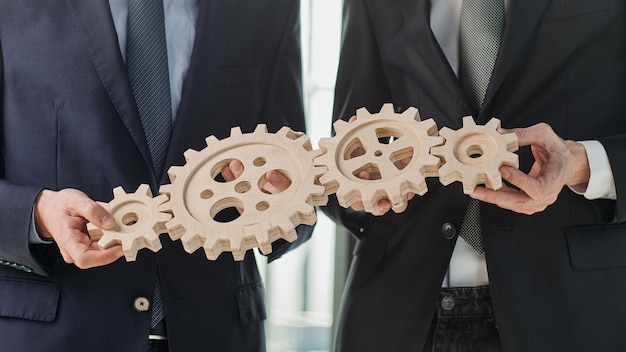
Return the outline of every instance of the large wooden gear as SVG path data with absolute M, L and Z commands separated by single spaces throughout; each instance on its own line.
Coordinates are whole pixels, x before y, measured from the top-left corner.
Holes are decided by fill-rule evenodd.
M 103 248 L 107 248 L 121 244 L 124 255 L 127 261 L 135 261 L 139 249 L 146 248 L 156 252 L 162 248 L 158 235 L 166 231 L 165 223 L 171 219 L 171 215 L 159 211 L 159 206 L 167 200 L 167 195 L 160 195 L 153 198 L 148 185 L 142 183 L 134 193 L 127 194 L 122 187 L 116 187 L 113 191 L 114 199 L 108 203 L 97 202 L 111 214 L 116 221 L 116 225 L 113 229 L 105 230 L 88 223 L 88 231 L 91 238 L 98 241 L 98 245 Z
M 383 106 L 380 112 L 372 114 L 364 108 L 357 110 L 356 120 L 349 123 L 339 119 L 333 124 L 336 135 L 330 138 L 323 138 L 318 142 L 323 154 L 315 159 L 315 164 L 327 167 L 328 171 L 320 179 L 329 193 L 335 192 L 340 205 L 347 208 L 355 202 L 362 201 L 365 211 L 375 214 L 381 213 L 376 204 L 382 199 L 389 199 L 392 204 L 392 210 L 398 213 L 404 211 L 407 205 L 403 198 L 409 193 L 423 195 L 427 190 L 425 177 L 437 175 L 440 160 L 429 153 L 432 147 L 443 143 L 443 139 L 437 136 L 437 126 L 432 118 L 421 122 L 418 110 L 412 107 L 400 114 L 394 112 L 393 104 L 388 103 Z M 363 171 L 380 176 L 375 179 L 366 179 L 358 177 Z M 408 164 L 403 163 L 409 158 Z
M 211 135 L 206 140 L 206 148 L 199 151 L 187 150 L 184 154 L 186 161 L 185 165 L 171 167 L 168 171 L 171 183 L 161 187 L 160 192 L 169 196 L 169 200 L 160 207 L 161 211 L 171 213 L 174 217 L 165 225 L 172 240 L 181 239 L 184 248 L 189 254 L 202 247 L 208 259 L 214 260 L 224 251 L 230 251 L 236 260 L 242 260 L 248 248 L 258 247 L 264 255 L 271 252 L 271 242 L 281 238 L 291 242 L 297 238 L 295 227 L 301 224 L 314 225 L 316 218 L 314 206 L 326 204 L 327 198 L 324 187 L 317 182 L 319 177 L 326 169 L 314 166 L 313 159 L 319 152 L 312 149 L 309 137 L 297 134 L 285 126 L 276 133 L 268 133 L 265 125 L 258 125 L 253 133 L 243 134 L 238 127 L 232 128 L 230 137 L 220 140 Z M 269 170 L 276 170 L 291 180 L 291 185 L 282 192 L 271 195 L 261 190 L 267 181 L 265 175 Z M 217 180 L 222 168 L 236 159 L 242 162 L 244 169 L 243 174 L 235 180 L 228 182 Z M 241 212 L 238 218 L 227 221 L 217 220 L 216 215 L 228 208 L 238 208 Z
M 445 163 L 439 169 L 439 180 L 444 186 L 456 181 L 461 181 L 463 185 L 463 192 L 470 195 L 478 184 L 483 184 L 490 189 L 499 189 L 502 185 L 502 181 L 499 168 L 506 165 L 518 168 L 519 164 L 518 155 L 511 152 L 518 150 L 518 142 L 515 133 L 500 134 L 497 130 L 500 126 L 500 120 L 494 117 L 485 125 L 476 125 L 471 116 L 464 116 L 463 121 L 463 127 L 456 131 L 445 127 L 438 133 L 445 138 L 445 144 L 432 149 L 430 153 L 441 157 Z

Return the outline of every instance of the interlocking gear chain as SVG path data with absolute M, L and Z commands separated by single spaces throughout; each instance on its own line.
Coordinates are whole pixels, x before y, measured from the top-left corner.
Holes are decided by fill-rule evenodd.
M 394 212 L 398 213 L 406 210 L 408 193 L 422 195 L 427 192 L 426 177 L 438 177 L 443 186 L 461 180 L 464 193 L 471 194 L 479 183 L 496 190 L 503 185 L 499 169 L 503 164 L 518 168 L 518 142 L 515 133 L 499 134 L 500 121 L 494 117 L 484 126 L 477 126 L 471 116 L 463 117 L 463 127 L 455 131 L 445 127 L 438 131 L 433 118 L 421 122 L 418 110 L 412 107 L 401 113 L 396 113 L 392 104 L 385 104 L 378 113 L 371 113 L 364 108 L 358 109 L 353 123 L 339 120 L 334 123 L 335 136 L 319 139 L 320 150 L 314 150 L 308 137 L 284 127 L 275 133 L 268 133 L 266 125 L 261 124 L 251 133 L 243 134 L 239 127 L 232 128 L 230 137 L 220 140 L 213 136 L 206 138 L 206 147 L 199 151 L 189 149 L 184 154 L 186 164 L 169 168 L 170 184 L 161 186 L 159 196 L 153 198 L 147 185 L 141 185 L 135 193 L 128 194 L 120 187 L 113 189 L 114 199 L 108 203 L 99 203 L 115 217 L 117 225 L 113 230 L 102 230 L 88 223 L 88 232 L 104 249 L 121 243 L 127 261 L 135 261 L 138 249 L 147 248 L 156 252 L 162 247 L 158 235 L 167 231 L 172 240 L 181 240 L 184 249 L 191 253 L 202 247 L 208 259 L 215 260 L 223 251 L 231 251 L 235 260 L 243 260 L 247 250 L 257 246 L 264 255 L 272 251 L 271 243 L 281 238 L 292 243 L 297 237 L 295 229 L 300 224 L 313 225 L 316 221 L 315 206 L 326 205 L 329 194 L 335 193 L 341 206 L 348 207 L 361 201 L 365 211 L 377 215 L 383 214 L 376 204 L 382 199 L 388 199 Z M 269 183 L 267 176 L 269 171 L 281 173 L 291 182 L 286 190 L 270 193 L 263 188 Z M 239 160 L 244 167 L 241 175 L 232 181 L 221 178 L 223 169 L 234 160 Z

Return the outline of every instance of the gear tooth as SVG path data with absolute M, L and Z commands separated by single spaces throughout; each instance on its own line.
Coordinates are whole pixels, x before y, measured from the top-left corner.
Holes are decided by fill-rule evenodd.
M 379 115 L 387 115 L 390 117 L 395 115 L 395 111 L 394 107 L 392 103 L 384 103 L 379 112 Z
M 112 234 L 114 233 L 110 231 L 106 231 L 103 235 L 98 241 L 98 246 L 105 249 L 109 248 L 116 245 L 121 244 L 121 241 Z
M 375 187 L 365 187 L 361 190 L 360 194 L 360 198 L 363 204 L 366 211 L 371 212 L 372 210 L 377 208 L 377 203 L 380 198 L 384 198 L 387 196 L 383 190 L 381 195 L 381 191 L 374 188 Z
M 239 137 L 243 135 L 241 128 L 238 126 L 234 126 L 236 127 L 232 127 L 230 133 L 230 137 L 237 136 Z
M 413 120 L 419 122 L 421 121 L 421 117 L 419 111 L 416 107 L 412 107 L 407 108 L 401 115 L 400 113 L 400 118 L 406 119 L 409 120 Z
M 428 136 L 438 136 L 439 132 L 436 122 L 431 118 L 422 121 L 418 121 L 418 129 L 425 131 Z
M 360 118 L 368 118 L 372 117 L 372 114 L 364 107 L 362 107 L 358 109 L 357 108 L 356 113 L 357 119 Z M 384 105 L 383 106 L 384 108 Z
M 87 223 L 87 230 L 89 235 L 92 240 L 92 241 L 96 241 L 102 238 L 103 236 L 103 230 L 92 223 Z
M 486 176 L 485 184 L 491 188 L 495 190 L 496 190 L 502 187 L 502 182 L 501 175 L 498 170 L 489 170 L 485 172 L 485 178 Z
M 181 170 L 185 167 L 179 166 L 171 166 L 168 170 L 168 174 L 169 178 L 172 183 L 176 181 L 177 176 L 183 171 Z
M 342 120 L 337 120 L 333 123 L 333 127 L 336 135 L 339 134 L 343 134 L 350 130 L 351 127 L 349 122 Z M 326 138 L 327 141 L 333 137 L 329 138 Z M 364 111 L 367 113 L 367 110 Z
M 208 149 L 214 149 L 214 146 L 219 143 L 219 141 L 216 136 L 212 135 L 206 138 L 205 139 L 205 143 Z
M 462 120 L 463 120 L 463 128 L 472 128 L 470 127 L 476 126 L 476 124 L 473 118 L 474 117 L 467 115 L 469 116 L 464 116 Z
M 194 158 L 197 158 L 200 153 L 200 152 L 193 149 L 187 149 L 183 154 L 187 163 L 191 161 L 196 159 Z M 171 171 L 171 168 L 170 169 Z
M 510 152 L 515 151 L 519 148 L 517 135 L 514 133 L 507 133 L 502 135 L 502 137 L 506 145 L 506 149 Z
M 510 152 L 506 152 L 508 153 L 505 153 L 502 161 L 502 165 L 513 166 L 511 167 L 519 168 L 519 156 L 516 154 Z
M 439 156 L 444 157 L 444 147 L 442 146 L 435 146 L 430 149 L 430 153 L 435 156 Z
M 122 186 L 118 186 L 113 189 L 113 198 L 115 199 L 124 197 L 127 193 L 124 190 Z
M 207 259 L 212 260 L 212 261 L 216 260 L 219 256 L 224 250 L 222 244 L 220 244 L 222 243 L 212 236 L 211 238 L 207 238 L 203 246 Z
M 452 138 L 455 134 L 457 132 L 447 127 L 443 127 L 439 132 L 439 135 L 443 137 L 444 139 L 444 143 L 445 145 L 445 140 L 452 139 Z
M 441 184 L 445 186 L 450 184 L 455 181 L 459 181 L 457 171 L 453 170 L 450 163 L 447 163 L 445 164 L 439 168 L 439 180 Z
M 259 134 L 263 134 L 268 132 L 268 129 L 266 124 L 257 124 L 257 125 L 253 133 Z M 284 126 L 281 130 L 285 128 Z
M 169 198 L 167 199 L 171 198 L 172 190 L 173 189 L 172 184 L 164 184 L 160 186 L 159 193 L 162 195 L 164 195 Z
M 183 225 L 179 223 L 175 216 L 172 220 L 168 221 L 165 225 L 166 227 L 171 240 L 175 241 L 181 238 L 182 237 L 187 235 L 187 230 Z M 166 203 L 164 204 L 168 204 L 170 203 Z
M 467 195 L 471 195 L 476 187 L 476 185 L 472 182 L 468 182 L 464 181 L 462 182 L 463 188 L 463 193 Z
M 492 117 L 487 123 L 485 126 L 487 128 L 495 131 L 501 127 L 501 122 L 498 118 Z
M 152 197 L 152 193 L 150 189 L 149 185 L 145 184 L 140 184 L 137 189 L 135 193 L 135 194 L 145 196 Z
M 295 231 L 295 227 L 289 218 L 283 218 L 274 222 L 273 226 L 279 232 L 281 237 L 289 242 L 293 242 L 298 237 Z

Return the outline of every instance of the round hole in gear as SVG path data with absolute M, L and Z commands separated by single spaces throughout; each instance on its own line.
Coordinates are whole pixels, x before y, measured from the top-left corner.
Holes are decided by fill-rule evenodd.
M 249 181 L 243 181 L 238 183 L 235 186 L 235 191 L 242 194 L 248 192 L 252 187 Z
M 135 224 L 139 221 L 139 219 L 138 215 L 134 212 L 130 212 L 125 214 L 122 216 L 122 224 L 126 226 L 131 226 Z
M 270 206 L 269 202 L 265 201 L 262 201 L 256 204 L 256 209 L 259 211 L 266 211 Z
M 214 196 L 214 192 L 212 190 L 208 189 L 204 190 L 203 190 L 200 195 L 201 198 L 206 200 L 212 198 Z
M 267 161 L 264 157 L 258 157 L 253 160 L 253 165 L 259 167 L 265 165 Z
M 233 181 L 237 179 L 239 177 L 236 177 L 232 180 L 227 180 L 224 176 L 222 172 L 223 168 L 228 166 L 234 160 L 238 160 L 236 159 L 229 158 L 216 163 L 215 164 L 211 169 L 211 177 L 212 177 L 214 181 L 221 183 L 225 183 Z M 242 168 L 244 167 L 242 162 Z M 243 174 L 243 169 L 242 172 Z
M 484 155 L 484 151 L 480 145 L 470 145 L 467 149 L 466 153 L 470 158 L 475 159 L 482 157 Z
M 266 177 L 267 173 L 264 173 L 259 180 L 258 185 L 259 189 L 264 193 L 269 194 L 278 194 L 283 192 L 290 188 L 291 186 L 288 187 L 284 190 L 278 192 L 272 193 L 264 189 L 265 185 L 269 182 Z M 277 172 L 286 178 L 291 181 L 293 177 L 290 177 L 289 172 L 285 170 L 278 170 L 274 169 L 276 170 L 271 170 L 269 171 L 276 172 Z
M 239 218 L 243 214 L 244 210 L 244 206 L 242 201 L 236 198 L 232 197 L 228 197 L 218 201 L 211 207 L 210 212 L 211 217 L 214 221 L 222 223 L 226 223 L 231 222 Z

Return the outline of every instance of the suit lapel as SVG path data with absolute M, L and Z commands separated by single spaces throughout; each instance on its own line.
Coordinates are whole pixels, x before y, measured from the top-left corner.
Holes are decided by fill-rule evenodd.
M 67 7 L 83 39 L 87 53 L 113 104 L 147 163 L 152 166 L 150 154 L 131 89 L 126 70 L 120 51 L 117 36 L 110 12 L 108 0 L 66 0 Z
M 437 73 L 438 81 L 431 84 L 441 84 L 448 93 L 450 98 L 452 98 L 459 103 L 465 111 L 472 111 L 471 106 L 463 91 L 457 78 L 431 29 L 430 22 L 430 0 L 402 0 L 404 20 L 408 29 L 415 40 L 411 47 L 414 47 L 417 54 L 421 57 L 423 65 L 433 72 Z M 462 116 L 442 116 L 441 118 L 454 121 L 454 125 L 460 124 Z
M 488 106 L 517 58 L 521 56 L 524 47 L 532 35 L 539 21 L 551 0 L 534 0 L 532 1 L 510 1 L 510 8 L 507 10 L 508 14 L 500 52 L 494 68 L 493 72 L 483 105 Z M 489 118 L 483 110 L 480 115 L 481 122 L 485 122 Z
M 212 118 L 206 105 L 209 100 L 211 92 L 210 86 L 221 61 L 228 35 L 233 22 L 231 18 L 234 14 L 234 1 L 212 0 L 203 0 L 199 2 L 199 11 L 197 20 L 195 41 L 188 71 L 183 84 L 183 93 L 175 124 L 168 154 L 165 165 L 180 165 L 185 161 L 182 157 L 184 151 L 189 148 L 202 148 L 207 128 L 201 128 L 202 119 L 198 119 L 198 115 L 205 115 L 206 120 Z

